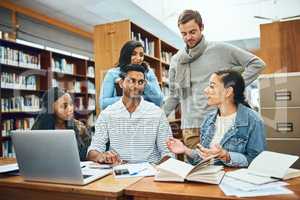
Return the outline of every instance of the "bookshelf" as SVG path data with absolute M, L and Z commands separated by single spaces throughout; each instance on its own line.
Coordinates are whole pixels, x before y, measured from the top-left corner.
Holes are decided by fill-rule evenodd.
M 119 57 L 120 50 L 124 43 L 132 39 L 134 39 L 142 42 L 144 46 L 145 50 L 145 56 L 144 60 L 148 63 L 155 73 L 157 77 L 159 83 L 163 91 L 167 92 L 168 91 L 163 89 L 167 88 L 167 71 L 169 68 L 169 61 L 173 55 L 177 52 L 176 48 L 166 42 L 162 40 L 158 37 L 132 22 L 128 20 L 121 21 L 94 26 L 94 50 L 95 54 L 96 78 L 96 87 L 97 113 L 101 112 L 100 111 L 98 102 L 101 85 L 101 83 L 105 75 L 106 71 L 113 67 L 117 64 Z
M 1 76 L 0 89 L 0 97 L 1 101 L 0 114 L 0 122 L 1 120 L 0 133 L 0 156 L 9 157 L 14 155 L 10 138 L 10 131 L 17 129 L 30 129 L 34 122 L 35 117 L 39 114 L 41 107 L 40 101 L 44 93 L 48 88 L 56 86 L 63 88 L 69 91 L 74 100 L 75 118 L 93 127 L 96 114 L 95 109 L 95 66 L 94 61 L 84 59 L 47 50 L 16 43 L 11 41 L 0 40 L 0 72 Z

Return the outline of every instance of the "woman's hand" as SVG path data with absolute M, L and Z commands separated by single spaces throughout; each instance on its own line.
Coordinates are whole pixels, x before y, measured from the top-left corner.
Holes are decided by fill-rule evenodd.
M 173 138 L 169 138 L 166 142 L 168 149 L 172 152 L 176 154 L 179 154 L 186 153 L 187 149 L 188 149 L 180 140 Z
M 230 157 L 229 153 L 218 144 L 213 145 L 211 148 L 206 148 L 199 144 L 197 146 L 197 150 L 200 156 L 204 159 L 211 156 L 216 156 L 216 158 L 217 158 L 224 161 L 224 162 L 228 162 L 230 161 Z

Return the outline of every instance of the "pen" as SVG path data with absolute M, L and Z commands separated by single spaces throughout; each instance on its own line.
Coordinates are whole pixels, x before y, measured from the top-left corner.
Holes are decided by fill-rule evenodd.
M 147 168 L 143 168 L 143 169 L 137 171 L 130 174 L 131 176 L 136 175 L 141 172 L 147 170 Z

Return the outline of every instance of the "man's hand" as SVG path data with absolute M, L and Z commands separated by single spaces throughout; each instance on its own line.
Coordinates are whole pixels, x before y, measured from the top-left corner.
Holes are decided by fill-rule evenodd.
M 116 152 L 112 151 L 106 151 L 108 152 L 101 153 L 98 155 L 97 160 L 98 163 L 115 164 L 121 163 L 121 161 L 119 156 Z
M 172 152 L 176 154 L 179 154 L 186 153 L 187 149 L 187 148 L 180 140 L 173 138 L 169 138 L 166 142 L 168 149 Z

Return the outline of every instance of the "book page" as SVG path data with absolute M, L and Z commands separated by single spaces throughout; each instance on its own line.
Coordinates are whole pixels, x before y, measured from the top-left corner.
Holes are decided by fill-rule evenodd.
M 248 168 L 251 172 L 259 175 L 266 176 L 270 177 L 283 178 L 289 168 L 298 158 L 298 156 L 273 152 L 268 151 L 264 151 L 258 155 L 251 163 Z
M 248 169 L 238 169 L 238 170 L 227 172 L 226 175 L 227 176 L 240 180 L 250 183 L 259 185 L 269 183 L 271 182 L 278 181 L 278 179 L 274 179 L 267 176 L 262 176 L 251 173 Z
M 193 166 L 184 162 L 177 160 L 173 158 L 171 158 L 169 159 L 158 166 L 158 169 L 162 169 L 166 171 L 168 171 L 175 174 L 178 174 L 180 177 L 185 178 L 189 172 L 193 169 Z

